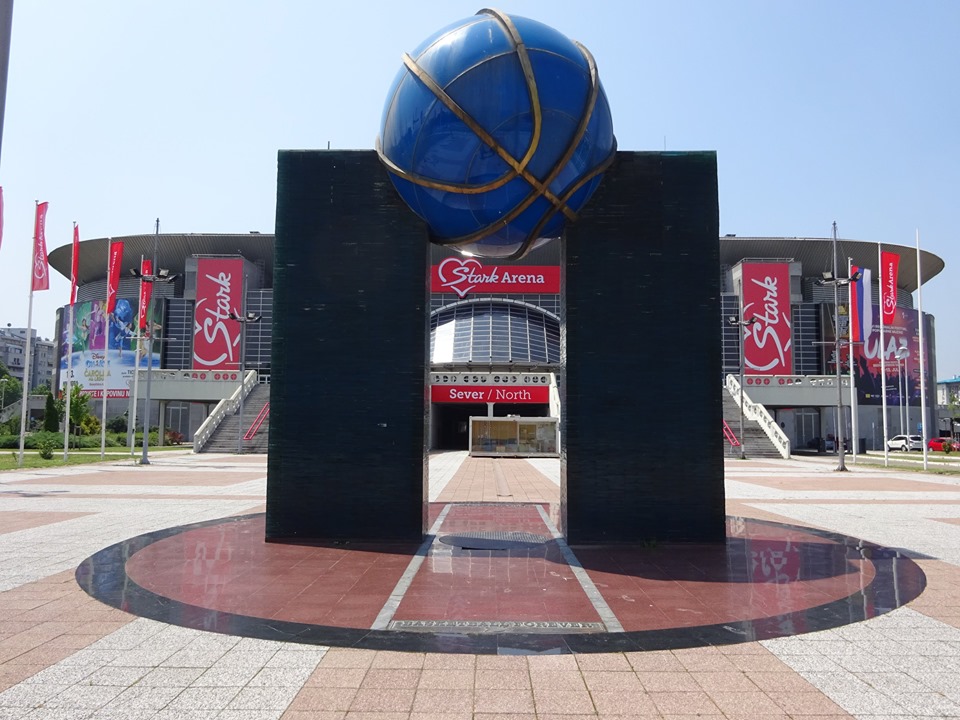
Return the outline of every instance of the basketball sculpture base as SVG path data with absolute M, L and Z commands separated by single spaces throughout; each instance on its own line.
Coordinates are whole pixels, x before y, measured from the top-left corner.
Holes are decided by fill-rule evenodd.
M 426 395 L 428 344 L 428 239 L 425 226 L 398 198 L 375 151 L 284 151 L 279 154 L 275 258 L 271 398 L 266 521 L 266 539 L 296 541 L 353 539 L 420 540 L 426 519 Z
M 570 543 L 623 542 L 653 540 L 723 541 L 725 512 L 723 467 L 720 278 L 716 153 L 655 153 L 619 152 L 599 189 L 564 237 L 563 319 L 561 333 L 564 374 L 561 381 L 562 530 Z
M 620 153 L 594 197 L 565 235 L 562 397 L 562 528 L 570 543 L 724 539 L 724 513 L 720 341 L 720 283 L 716 159 L 713 153 Z M 281 152 L 279 158 L 266 537 L 271 541 L 419 540 L 426 526 L 426 430 L 429 333 L 427 303 L 428 272 L 427 229 L 399 199 L 374 151 Z

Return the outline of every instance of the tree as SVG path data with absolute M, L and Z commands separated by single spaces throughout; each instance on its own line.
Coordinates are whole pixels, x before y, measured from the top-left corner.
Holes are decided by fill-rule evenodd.
M 90 396 L 82 392 L 83 387 L 79 384 L 72 384 L 70 395 L 70 427 L 67 431 L 79 429 L 89 415 L 89 410 Z M 56 401 L 57 416 L 60 420 L 64 417 L 66 401 L 62 391 Z
M 22 386 L 21 382 L 12 376 L 4 364 L 0 361 L 0 408 L 8 406 L 20 400 L 22 393 Z
M 59 432 L 59 426 L 60 414 L 58 413 L 55 401 L 52 395 L 48 391 L 46 398 L 42 430 L 52 432 Z

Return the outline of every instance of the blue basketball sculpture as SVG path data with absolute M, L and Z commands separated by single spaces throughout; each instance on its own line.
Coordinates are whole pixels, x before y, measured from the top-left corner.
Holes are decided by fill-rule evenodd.
M 433 35 L 407 56 L 387 98 L 376 148 L 402 198 L 430 227 L 432 241 L 481 257 L 520 258 L 535 246 L 560 235 L 567 220 L 573 220 L 599 184 L 603 170 L 613 161 L 616 145 L 609 106 L 589 51 L 543 23 L 486 9 Z

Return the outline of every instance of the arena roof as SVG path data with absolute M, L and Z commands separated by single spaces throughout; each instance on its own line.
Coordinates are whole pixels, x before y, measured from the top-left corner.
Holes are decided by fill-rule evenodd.
M 184 271 L 185 259 L 193 255 L 242 255 L 251 262 L 262 263 L 266 278 L 272 278 L 274 235 L 254 233 L 242 234 L 198 234 L 161 234 L 158 238 L 159 266 L 180 274 Z M 728 235 L 720 238 L 720 263 L 731 266 L 744 259 L 779 258 L 802 262 L 804 275 L 816 275 L 832 268 L 833 240 L 822 238 L 775 237 L 741 237 Z M 81 240 L 78 283 L 82 285 L 102 278 L 106 275 L 108 238 Z M 845 274 L 848 256 L 858 266 L 871 269 L 877 278 L 878 268 L 877 243 L 839 238 L 837 242 L 841 277 Z M 138 266 L 141 255 L 149 258 L 153 256 L 154 234 L 116 237 L 112 240 L 125 242 L 122 273 L 127 274 L 130 269 Z M 917 289 L 916 249 L 910 246 L 883 244 L 881 248 L 901 255 L 898 287 L 911 293 Z M 51 266 L 64 277 L 70 278 L 71 244 L 66 244 L 48 253 Z M 944 261 L 935 254 L 921 250 L 921 266 L 924 283 L 943 271 Z
M 833 243 L 832 239 L 785 237 L 741 237 L 728 235 L 720 238 L 720 263 L 731 266 L 744 259 L 778 258 L 795 260 L 802 264 L 804 276 L 812 276 L 826 270 L 832 270 L 833 256 Z M 838 273 L 839 277 L 846 277 L 847 258 L 852 258 L 853 264 L 872 271 L 874 280 L 878 278 L 879 267 L 878 244 L 874 242 L 844 239 L 837 239 Z M 899 253 L 900 261 L 897 286 L 908 292 L 913 292 L 918 288 L 916 247 L 888 244 L 882 244 L 882 250 Z M 921 267 L 924 284 L 944 270 L 944 261 L 936 255 L 921 249 Z
M 274 235 L 254 233 L 242 234 L 161 234 L 157 236 L 158 258 L 158 267 L 167 269 L 174 273 L 184 273 L 186 258 L 195 255 L 241 255 L 251 262 L 263 264 L 265 276 L 272 285 L 274 249 Z M 106 275 L 108 241 L 112 238 L 98 238 L 80 241 L 78 280 L 79 285 L 103 279 Z M 153 258 L 155 235 L 149 234 L 117 237 L 111 239 L 115 242 L 121 241 L 125 244 L 121 273 L 126 276 L 131 268 L 139 268 L 140 257 Z M 72 244 L 56 247 L 48 256 L 51 267 L 65 277 L 70 278 L 72 253 Z

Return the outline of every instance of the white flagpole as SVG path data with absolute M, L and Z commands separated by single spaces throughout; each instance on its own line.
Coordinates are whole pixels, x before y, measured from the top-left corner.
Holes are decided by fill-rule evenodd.
M 852 290 L 853 282 L 848 283 L 848 352 L 850 395 L 851 429 L 851 447 L 852 461 L 856 464 L 858 451 L 858 439 L 857 396 L 855 384 L 853 330 L 852 324 L 853 314 Z M 852 258 L 848 258 L 848 268 L 847 277 L 852 278 Z
M 919 353 L 920 390 L 921 398 L 921 438 L 924 470 L 928 470 L 928 457 L 926 415 L 925 369 L 924 354 L 924 320 L 922 308 L 922 282 L 919 229 L 916 229 L 916 246 L 918 293 Z
M 139 327 L 140 323 L 140 301 L 138 295 L 138 325 L 136 339 L 136 349 L 134 369 L 133 385 L 130 406 L 128 412 L 128 443 L 131 456 L 134 456 L 136 425 L 137 401 L 138 394 L 139 374 L 139 370 L 141 359 L 141 347 L 143 330 Z M 141 255 L 141 261 L 139 269 L 143 270 L 143 255 Z M 140 284 L 142 294 L 143 281 Z
M 30 383 L 30 375 L 32 324 L 32 308 L 33 302 L 32 275 L 31 270 L 31 287 L 28 304 L 28 318 L 26 336 L 26 343 L 24 365 L 24 379 L 22 391 L 21 417 L 19 446 L 18 467 L 22 467 L 24 451 L 26 429 L 28 400 Z M 34 256 L 31 253 L 31 262 Z
M 102 397 L 101 420 L 101 438 L 100 457 L 102 461 L 105 457 L 105 432 L 107 397 L 107 383 L 109 372 L 109 363 L 110 349 L 109 345 L 110 331 L 110 314 L 109 310 L 110 290 L 110 263 L 112 242 L 112 238 L 108 238 L 107 255 L 107 284 L 106 303 L 104 307 L 105 315 L 104 360 L 104 364 L 102 376 Z
M 67 342 L 68 365 L 66 383 L 65 417 L 64 420 L 64 445 L 63 458 L 65 462 L 68 458 L 71 403 L 72 358 L 73 352 L 74 310 L 73 297 L 71 297 L 71 303 L 68 309 Z
M 20 435 L 19 444 L 18 467 L 22 467 L 23 463 L 27 417 L 27 411 L 30 383 L 32 324 L 32 311 L 34 288 L 34 273 L 37 239 L 36 226 L 35 228 L 33 247 L 30 257 L 31 267 L 30 276 L 31 280 L 28 304 L 28 318 L 25 342 L 24 367 L 24 380 L 22 388 Z M 39 201 L 36 206 L 39 207 Z
M 883 295 L 885 283 L 883 277 L 882 252 L 881 245 L 878 241 L 878 271 L 880 279 L 879 286 L 879 295 L 880 315 L 879 319 L 880 337 L 878 352 L 880 358 L 881 378 L 882 412 L 884 460 L 884 465 L 889 467 L 889 449 L 887 444 L 888 436 L 887 401 L 886 382 L 884 328 L 884 319 L 883 315 L 884 301 Z

